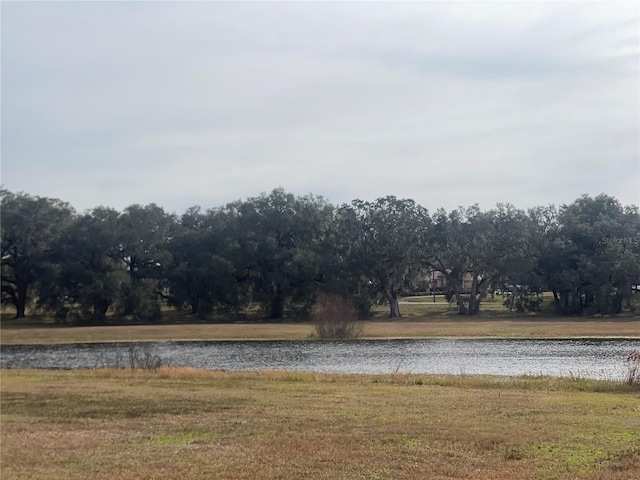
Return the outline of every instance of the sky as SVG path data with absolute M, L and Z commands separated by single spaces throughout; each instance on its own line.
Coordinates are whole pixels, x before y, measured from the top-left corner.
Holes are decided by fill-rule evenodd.
M 155 203 L 177 214 L 196 204 L 207 209 L 281 188 L 296 195 L 319 194 L 335 205 L 357 199 L 370 200 L 389 195 L 412 199 L 431 211 L 479 204 L 483 210 L 507 202 L 521 208 L 571 202 L 581 195 L 611 194 L 625 205 L 640 204 L 640 6 L 634 2 L 289 2 L 1 2 L 1 185 L 12 191 L 62 199 L 80 211 L 101 205 L 122 209 L 131 204 Z

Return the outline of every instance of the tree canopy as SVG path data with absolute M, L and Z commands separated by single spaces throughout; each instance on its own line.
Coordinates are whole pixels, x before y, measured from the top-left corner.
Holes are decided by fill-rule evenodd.
M 64 201 L 1 190 L 2 301 L 14 306 L 18 318 L 35 309 L 54 313 L 59 320 L 104 323 L 109 312 L 137 322 L 160 322 L 164 304 L 185 309 L 205 319 L 216 311 L 224 311 L 230 319 L 247 309 L 260 309 L 267 319 L 306 318 L 320 292 L 340 295 L 354 302 L 363 316 L 375 302 L 387 302 L 391 318 L 401 317 L 399 299 L 408 293 L 431 288 L 435 272 L 445 280 L 440 290 L 457 303 L 459 314 L 476 315 L 481 311 L 482 300 L 496 291 L 509 293 L 510 307 L 522 311 L 537 309 L 542 291 L 551 292 L 554 309 L 560 314 L 614 314 L 633 309 L 632 292 L 640 283 L 640 215 L 637 206 L 624 206 L 608 195 L 583 196 L 568 205 L 535 207 L 525 211 L 504 203 L 484 212 L 476 205 L 448 211 L 439 208 L 432 214 L 412 200 L 386 196 L 373 201 L 356 200 L 336 207 L 317 195 L 296 196 L 281 189 L 204 211 L 197 205 L 176 216 L 157 205 L 132 205 L 120 211 L 104 206 L 79 214 Z

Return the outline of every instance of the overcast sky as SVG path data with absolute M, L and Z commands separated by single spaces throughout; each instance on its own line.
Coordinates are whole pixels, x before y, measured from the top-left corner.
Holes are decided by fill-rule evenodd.
M 640 204 L 640 110 L 639 53 L 640 7 L 634 2 L 427 2 L 423 3 L 65 2 L 1 2 L 2 184 L 10 190 L 63 199 L 81 211 L 101 204 L 121 209 L 133 203 L 156 203 L 179 214 L 192 204 L 208 208 L 268 192 L 279 186 L 295 194 L 320 194 L 334 204 L 389 195 L 413 199 L 430 210 L 478 204 L 485 210 L 502 201 L 521 207 L 569 203 L 582 194 L 610 193 L 624 204 Z

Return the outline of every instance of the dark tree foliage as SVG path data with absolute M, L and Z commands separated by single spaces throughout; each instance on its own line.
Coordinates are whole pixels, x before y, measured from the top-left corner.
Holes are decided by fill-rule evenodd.
M 412 200 L 387 196 L 371 202 L 356 200 L 336 208 L 317 195 L 297 196 L 281 189 L 205 211 L 193 206 L 178 217 L 155 205 L 130 205 L 121 212 L 101 206 L 78 216 L 68 204 L 57 200 L 1 190 L 2 302 L 13 305 L 19 318 L 35 307 L 54 313 L 58 320 L 104 323 L 111 314 L 127 321 L 160 322 L 163 304 L 184 308 L 205 319 L 217 311 L 230 319 L 256 304 L 269 319 L 307 318 L 319 293 L 348 298 L 365 318 L 374 302 L 387 302 L 392 319 L 400 316 L 400 297 L 427 285 L 433 271 L 442 272 L 448 297 L 457 303 L 460 314 L 478 315 L 483 299 L 497 291 L 507 295 L 505 305 L 515 311 L 538 311 L 543 291 L 551 291 L 555 309 L 560 314 L 605 315 L 634 310 L 633 292 L 640 284 L 640 215 L 637 206 L 624 206 L 608 195 L 582 196 L 569 205 L 538 207 L 523 211 L 506 203 L 484 212 L 475 206 L 432 214 Z
M 283 318 L 289 306 L 298 305 L 298 314 L 309 315 L 318 285 L 322 280 L 322 259 L 331 225 L 333 207 L 320 197 L 312 196 L 296 197 L 279 188 L 269 193 L 227 206 L 238 223 L 240 247 L 242 252 L 241 267 L 251 281 L 253 299 L 262 303 L 269 317 L 275 320 Z
M 178 307 L 188 307 L 192 313 L 203 318 L 210 314 L 217 305 L 224 305 L 239 308 L 242 303 L 242 283 L 236 274 L 236 267 L 233 262 L 237 252 L 238 246 L 232 226 L 233 220 L 220 210 L 212 210 L 203 214 L 199 207 L 192 207 L 182 216 L 179 226 L 168 245 L 173 260 L 167 272 L 167 277 L 169 284 L 169 302 Z
M 174 215 L 167 214 L 162 208 L 154 204 L 143 206 L 135 204 L 126 208 L 118 218 L 117 227 L 120 239 L 119 256 L 129 276 L 128 282 L 123 283 L 118 305 L 120 313 L 131 316 L 137 320 L 158 322 L 161 317 L 161 305 L 160 300 L 167 285 L 167 272 L 173 262 L 168 246 L 169 240 L 175 235 L 176 219 Z
M 121 236 L 120 255 L 132 279 L 161 279 L 164 270 L 171 260 L 167 247 L 169 239 L 173 236 L 176 229 L 176 220 L 174 216 L 166 213 L 162 208 L 154 204 L 143 206 L 135 204 L 125 208 L 123 212 L 118 218 L 118 228 Z
M 348 269 L 369 284 L 374 293 L 384 295 L 390 306 L 390 318 L 400 318 L 399 297 L 404 291 L 410 290 L 420 271 L 420 261 L 425 230 L 429 224 L 428 212 L 412 200 L 404 199 L 388 196 L 371 203 L 357 200 L 348 205 L 343 205 L 339 210 L 340 232 L 346 242 L 345 258 Z
M 540 256 L 540 268 L 544 273 L 547 287 L 553 292 L 556 310 L 565 315 L 577 313 L 594 314 L 620 313 L 625 305 L 629 308 L 633 308 L 631 300 L 632 286 L 640 284 L 640 227 L 638 207 L 624 207 L 615 199 L 606 195 L 600 195 L 594 198 L 584 195 L 571 204 L 562 206 L 558 214 L 557 223 L 548 232 L 545 238 L 546 247 Z
M 0 192 L 0 206 L 2 293 L 2 302 L 12 304 L 16 310 L 16 317 L 21 318 L 25 316 L 26 307 L 29 301 L 37 296 L 37 290 L 45 275 L 47 259 L 54 243 L 65 228 L 71 221 L 74 212 L 69 205 L 59 200 L 41 197 L 34 197 L 21 193 L 15 194 L 3 189 Z
M 119 212 L 111 208 L 99 207 L 80 216 L 61 233 L 49 257 L 51 265 L 49 280 L 41 292 L 40 302 L 42 306 L 57 313 L 58 318 L 63 319 L 68 311 L 74 312 L 76 320 L 85 323 L 105 323 L 107 311 L 117 303 L 124 286 L 129 282 L 129 275 L 119 253 L 123 238 L 118 228 Z

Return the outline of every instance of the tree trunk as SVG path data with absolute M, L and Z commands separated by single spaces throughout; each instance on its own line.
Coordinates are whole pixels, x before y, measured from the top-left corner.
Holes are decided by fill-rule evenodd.
M 272 295 L 271 302 L 271 307 L 270 318 L 274 320 L 282 320 L 284 316 L 284 297 L 278 288 Z
M 456 278 L 456 276 L 447 274 L 443 272 L 445 276 L 447 283 L 448 287 L 453 291 L 458 307 L 460 315 L 464 315 L 467 313 L 467 309 L 462 297 L 461 288 L 462 290 L 462 281 Z
M 16 318 L 25 318 L 26 314 L 27 288 L 26 286 L 18 286 L 17 290 L 17 294 L 15 298 L 16 314 Z
M 583 298 L 584 298 L 582 293 L 580 290 L 578 293 L 579 308 L 579 312 L 581 313 L 583 312 L 585 307 Z
M 565 292 L 564 296 L 562 312 L 562 315 L 566 315 L 565 316 L 569 314 L 570 307 L 569 304 L 569 293 L 567 292 Z
M 478 313 L 480 300 L 477 298 L 478 294 L 478 284 L 477 277 L 474 272 L 469 298 L 469 304 L 468 315 L 475 315 Z
M 26 302 L 26 298 L 22 297 L 23 298 L 19 298 L 16 304 L 16 317 L 14 317 L 18 319 L 21 318 L 25 318 Z
M 200 298 L 198 297 L 194 297 L 196 298 L 191 298 L 190 305 L 191 303 L 191 315 L 195 315 L 199 314 L 200 310 Z
M 397 294 L 390 289 L 386 289 L 386 295 L 389 302 L 390 308 L 390 318 L 401 318 L 398 299 Z
M 95 299 L 93 306 L 93 321 L 102 324 L 106 323 L 106 313 L 109 307 L 110 303 L 108 300 L 102 299 Z
M 636 311 L 635 310 L 632 300 L 633 296 L 633 289 L 631 285 L 627 285 L 626 284 L 625 289 L 623 296 L 626 301 L 627 308 L 632 312 Z
M 613 308 L 612 306 L 613 313 L 618 314 L 622 313 L 624 296 L 622 293 L 618 292 L 617 291 L 614 295 L 612 302 L 613 304 Z
M 459 288 L 455 288 L 453 289 L 454 293 L 454 297 L 455 296 L 458 307 L 459 313 L 461 315 L 466 315 L 467 313 L 467 308 L 462 297 L 462 296 L 461 292 Z
M 553 290 L 553 295 L 554 299 L 555 309 L 557 313 L 560 313 L 561 311 L 560 299 L 557 291 L 555 290 Z

